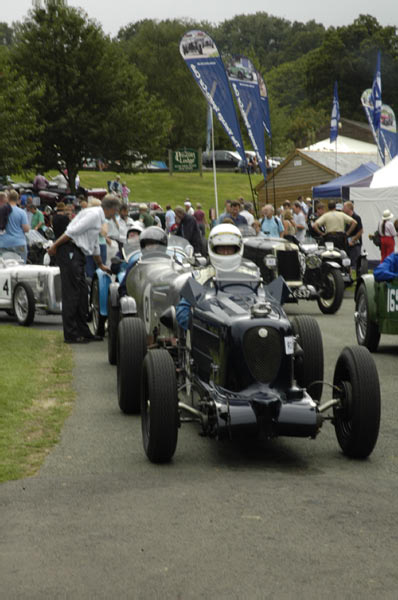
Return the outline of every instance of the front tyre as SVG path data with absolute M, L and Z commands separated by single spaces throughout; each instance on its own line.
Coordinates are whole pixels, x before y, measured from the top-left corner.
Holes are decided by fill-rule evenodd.
M 292 327 L 298 343 L 304 353 L 295 357 L 294 366 L 294 377 L 299 386 L 307 389 L 313 400 L 319 402 L 322 396 L 324 372 L 324 358 L 322 337 L 320 329 L 316 320 L 309 316 L 298 316 L 292 319 Z
M 342 303 L 344 294 L 344 281 L 340 270 L 333 268 L 329 268 L 323 273 L 322 284 L 317 301 L 321 312 L 325 314 L 334 314 L 340 307 Z
M 355 318 L 355 326 L 357 341 L 360 346 L 364 346 L 371 352 L 376 352 L 380 341 L 380 332 L 377 323 L 371 322 L 369 315 L 369 304 L 366 289 L 364 284 L 360 284 L 356 297 Z
M 20 282 L 15 286 L 13 294 L 13 311 L 19 324 L 23 326 L 28 326 L 32 324 L 35 314 L 35 301 L 34 294 L 31 287 L 26 283 Z
M 145 452 L 150 461 L 156 463 L 162 463 L 170 461 L 174 454 L 177 443 L 179 421 L 178 416 L 178 405 L 176 375 L 174 362 L 168 352 L 162 349 L 156 349 L 148 352 L 144 360 L 142 405 L 141 409 L 143 444 Z
M 139 413 L 141 404 L 142 386 L 142 368 L 143 362 L 146 352 L 146 332 L 144 324 L 142 320 L 136 317 L 126 317 L 120 321 L 118 329 L 117 340 L 117 383 L 118 401 L 121 411 L 126 414 L 130 414 Z
M 365 347 L 357 346 L 344 348 L 337 361 L 334 374 L 334 385 L 338 389 L 334 392 L 340 399 L 340 405 L 334 407 L 334 423 L 337 440 L 344 454 L 353 458 L 365 458 L 369 456 L 374 448 L 378 437 L 380 418 L 380 389 L 377 368 L 371 355 Z

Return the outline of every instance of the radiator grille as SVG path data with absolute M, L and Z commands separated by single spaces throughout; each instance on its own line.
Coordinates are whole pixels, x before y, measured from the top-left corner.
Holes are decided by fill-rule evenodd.
M 284 277 L 285 281 L 301 281 L 301 276 L 300 267 L 298 253 L 296 250 L 290 250 L 288 251 L 277 251 L 278 270 L 278 274 Z
M 257 381 L 263 383 L 271 383 L 276 377 L 280 368 L 282 357 L 282 339 L 280 333 L 276 330 L 270 327 L 253 327 L 244 333 L 243 344 L 243 348 L 246 364 L 253 378 Z M 261 337 L 260 330 L 267 330 L 267 337 Z

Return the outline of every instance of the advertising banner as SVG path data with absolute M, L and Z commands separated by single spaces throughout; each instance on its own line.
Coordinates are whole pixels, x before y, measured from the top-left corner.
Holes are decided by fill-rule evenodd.
M 232 88 L 236 97 L 237 103 L 247 130 L 250 139 L 257 158 L 258 165 L 265 179 L 267 177 L 263 120 L 263 110 L 256 71 L 250 60 L 242 56 L 236 56 L 226 58 L 226 70 Z
M 338 136 L 338 126 L 340 119 L 339 103 L 338 96 L 338 85 L 336 80 L 334 87 L 333 104 L 332 108 L 330 128 L 330 143 L 336 140 Z
M 204 32 L 199 30 L 192 30 L 185 33 L 180 42 L 180 52 L 199 87 L 234 145 L 242 160 L 246 163 L 246 158 L 240 130 L 232 95 L 222 59 L 212 38 Z
M 374 126 L 375 124 L 372 96 L 372 90 L 369 88 L 362 93 L 361 100 L 363 106 L 373 133 L 376 143 L 383 158 L 386 151 L 390 159 L 398 154 L 398 140 L 395 114 L 392 108 L 386 104 L 382 104 L 380 114 L 380 124 L 379 135 L 378 137 Z

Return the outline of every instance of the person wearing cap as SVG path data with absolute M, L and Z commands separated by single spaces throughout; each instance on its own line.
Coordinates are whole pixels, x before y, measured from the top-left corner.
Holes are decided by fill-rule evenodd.
M 99 207 L 94 207 L 81 211 L 69 224 L 66 230 L 53 244 L 47 251 L 50 256 L 56 256 L 57 264 L 60 268 L 62 297 L 62 317 L 65 343 L 74 344 L 81 344 L 93 341 L 102 340 L 102 336 L 93 336 L 87 325 L 88 303 L 88 291 L 85 273 L 86 257 L 92 255 L 98 268 L 110 274 L 111 270 L 103 264 L 100 253 L 98 238 L 102 226 L 107 218 L 113 218 L 120 206 L 119 199 L 111 194 L 107 194 Z
M 337 248 L 344 250 L 346 249 L 346 237 L 350 237 L 352 233 L 357 225 L 357 222 L 345 212 L 336 210 L 336 203 L 333 199 L 328 202 L 328 211 L 316 220 L 313 225 L 313 230 L 325 241 L 332 241 Z M 323 233 L 320 226 L 324 226 L 325 230 Z M 349 228 L 345 231 L 346 224 Z
M 383 213 L 382 217 L 378 225 L 378 231 L 380 235 L 381 241 L 381 262 L 383 262 L 385 258 L 394 252 L 395 241 L 395 237 L 397 234 L 395 227 L 393 223 L 394 216 L 389 209 L 385 209 Z
M 188 215 L 193 216 L 194 216 L 194 212 L 195 212 L 193 208 L 191 203 L 188 198 L 187 198 L 185 202 L 184 203 L 185 210 Z
M 145 228 L 149 227 L 154 225 L 154 221 L 153 217 L 149 214 L 147 204 L 143 203 L 142 202 L 139 206 L 139 218 L 142 222 Z

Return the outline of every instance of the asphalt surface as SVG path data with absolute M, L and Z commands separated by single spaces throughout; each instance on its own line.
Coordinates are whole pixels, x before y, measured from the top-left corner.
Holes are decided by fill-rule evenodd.
M 105 342 L 74 347 L 76 362 L 74 380 L 78 396 L 74 412 L 65 424 L 60 444 L 54 449 L 36 477 L 0 485 L 0 597 L 6 599 L 79 598 L 307 598 L 397 599 L 398 580 L 397 559 L 398 541 L 397 516 L 398 478 L 397 373 L 398 337 L 382 336 L 380 350 L 375 356 L 382 388 L 382 417 L 379 441 L 370 459 L 363 461 L 348 460 L 339 450 L 332 425 L 326 423 L 316 440 L 281 438 L 267 442 L 217 442 L 199 436 L 197 426 L 186 423 L 180 431 L 177 452 L 171 465 L 151 465 L 143 453 L 139 417 L 122 415 L 116 404 L 116 368 L 108 365 Z M 337 316 L 322 316 L 314 302 L 286 308 L 290 314 L 311 314 L 318 319 L 323 335 L 327 379 L 332 380 L 335 362 L 343 346 L 356 344 L 353 322 L 353 299 L 347 298 Z M 330 397 L 325 389 L 322 400 Z

